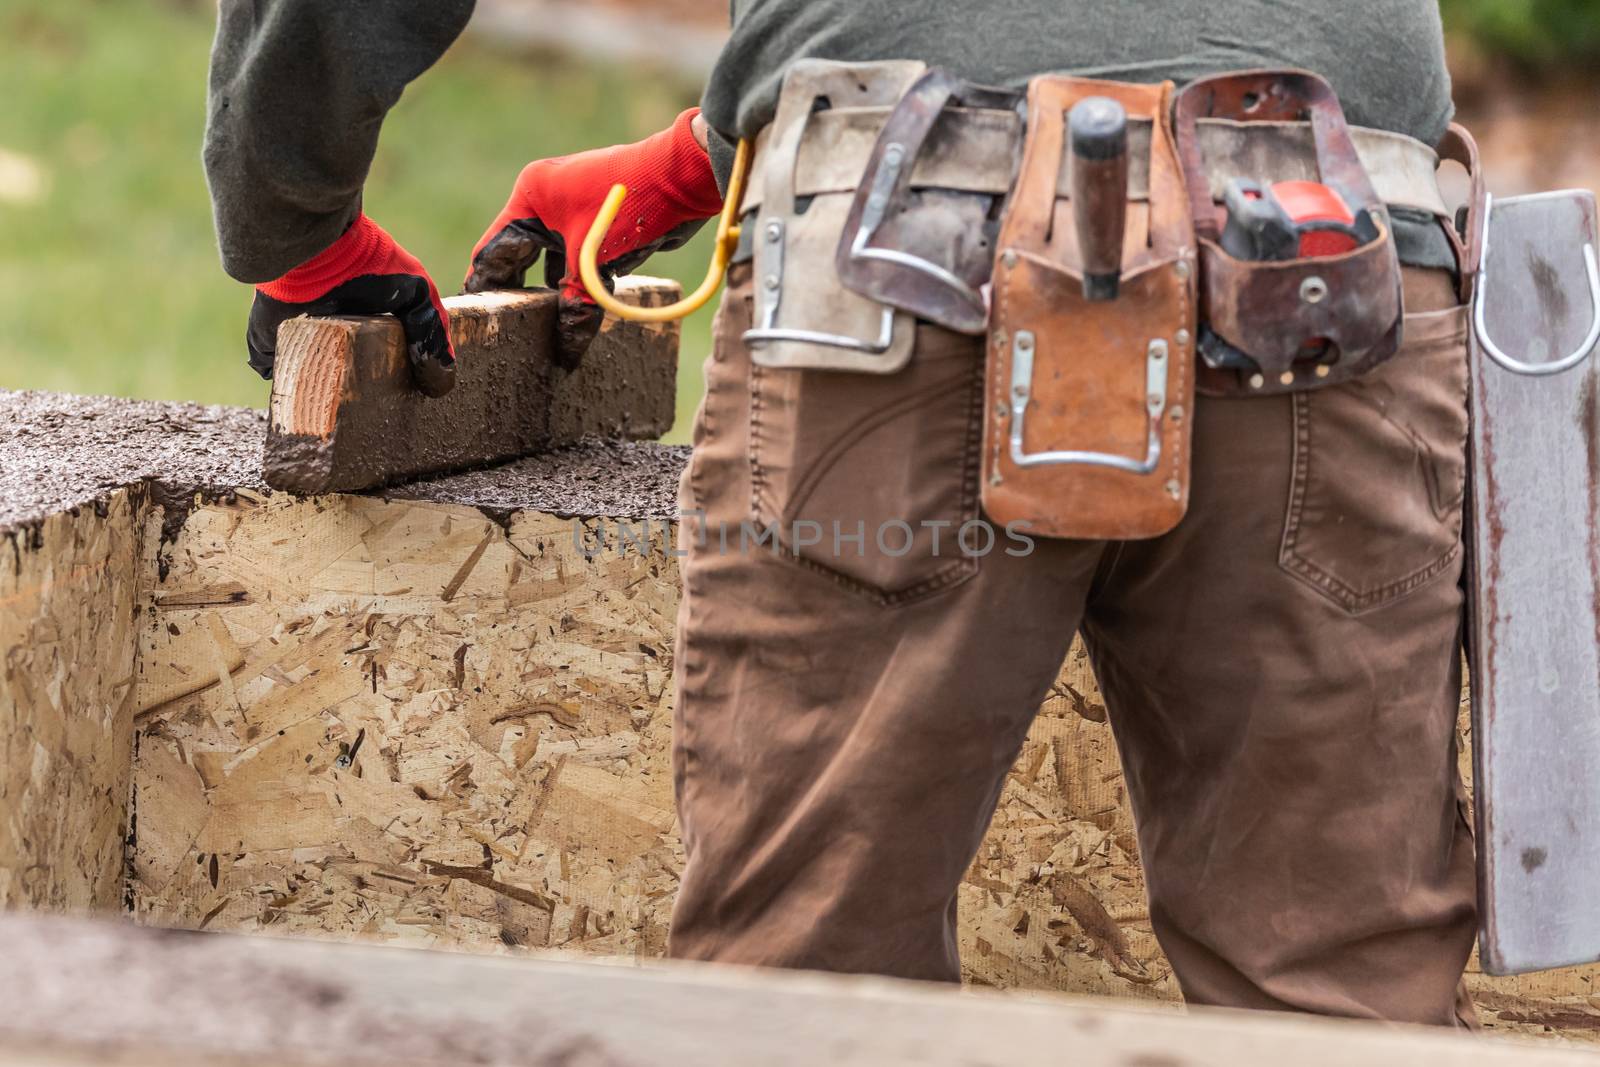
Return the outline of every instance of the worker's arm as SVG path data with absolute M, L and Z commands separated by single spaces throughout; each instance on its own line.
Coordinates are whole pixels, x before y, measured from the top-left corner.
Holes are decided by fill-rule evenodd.
M 428 392 L 447 390 L 453 367 L 444 310 L 422 266 L 361 212 L 361 195 L 383 120 L 408 83 L 433 64 L 460 33 L 473 9 L 473 0 L 220 0 L 211 66 L 204 158 L 224 270 L 236 279 L 259 286 L 249 328 L 250 364 L 270 377 L 278 321 L 299 313 L 394 313 L 402 320 L 419 383 Z
M 681 247 L 707 219 L 720 213 L 722 200 L 707 153 L 705 124 L 696 108 L 683 112 L 671 127 L 640 142 L 530 163 L 519 175 L 507 204 L 476 244 L 465 284 L 466 291 L 523 286 L 525 274 L 543 251 L 545 284 L 560 288 L 559 354 L 564 365 L 574 366 L 598 331 L 603 316 L 578 277 L 577 252 L 613 184 L 624 183 L 629 194 L 600 247 L 600 273 L 609 289 L 615 276 L 634 270 L 656 251 Z

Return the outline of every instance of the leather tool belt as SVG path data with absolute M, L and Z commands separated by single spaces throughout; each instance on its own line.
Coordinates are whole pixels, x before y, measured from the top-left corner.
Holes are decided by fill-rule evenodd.
M 890 374 L 911 359 L 917 320 L 974 335 L 989 333 L 982 502 L 996 522 L 1025 522 L 1045 536 L 1123 539 L 1157 536 L 1178 524 L 1187 508 L 1192 394 L 1262 395 L 1334 384 L 1371 370 L 1398 349 L 1403 321 L 1400 263 L 1457 268 L 1464 297 L 1471 289 L 1476 253 L 1457 236 L 1477 229 L 1452 225 L 1435 176 L 1442 155 L 1466 165 L 1475 183 L 1469 214 L 1481 215 L 1482 187 L 1471 137 L 1456 126 L 1437 152 L 1404 135 L 1349 126 L 1327 82 L 1302 71 L 1243 72 L 1197 81 L 1184 90 L 1052 76 L 1033 79 L 1027 96 L 973 85 L 917 62 L 843 63 L 802 59 L 786 75 L 774 120 L 757 138 L 740 255 L 754 257 L 754 326 L 743 336 L 757 365 Z M 1352 208 L 1362 242 L 1344 255 L 1264 262 L 1239 260 L 1222 248 L 1220 203 L 1238 179 L 1265 186 L 1297 181 L 1327 184 Z M 1080 226 L 1105 258 L 1107 222 L 1074 204 L 1074 182 L 1085 180 L 1064 131 L 1071 109 L 1091 97 L 1113 101 L 1126 111 L 1117 226 L 1126 226 L 1119 292 L 1111 299 L 1090 297 L 1101 266 L 1085 263 Z
M 914 62 L 852 64 L 807 59 L 794 64 L 786 75 L 775 118 L 759 140 L 745 211 L 760 210 L 745 230 L 754 234 L 755 326 L 744 335 L 757 365 L 879 373 L 896 372 L 910 357 L 918 317 L 966 333 L 983 333 L 988 313 L 982 290 L 990 276 L 1000 204 L 1010 184 L 1009 171 L 990 191 L 936 183 L 912 184 L 916 173 L 952 174 L 970 168 L 998 131 L 1008 142 L 1007 160 L 1015 159 L 1019 94 L 973 86 Z M 821 187 L 804 180 L 801 155 L 832 157 L 847 143 L 857 152 L 850 180 Z

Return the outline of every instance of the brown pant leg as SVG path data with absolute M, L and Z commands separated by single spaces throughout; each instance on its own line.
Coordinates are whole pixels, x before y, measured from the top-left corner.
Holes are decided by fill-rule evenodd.
M 966 557 L 957 543 L 961 523 L 976 519 L 982 341 L 923 327 L 910 367 L 888 377 L 752 367 L 739 337 L 749 323 L 749 268 L 735 267 L 719 318 L 692 462 L 681 487 L 684 508 L 704 510 L 703 522 L 685 524 L 684 596 L 678 623 L 675 782 L 687 862 L 673 917 L 668 953 L 680 958 L 958 980 L 954 919 L 957 888 L 981 840 L 1009 769 L 1070 642 L 1100 546 L 1038 542 L 1029 554 L 1001 530 L 988 554 L 971 528 Z M 795 554 L 739 544 L 741 522 L 756 532 L 775 519 L 788 529 Z M 847 538 L 864 528 L 865 542 L 833 544 L 833 521 Z
M 1443 1024 L 1471 1018 L 1458 985 L 1476 930 L 1473 846 L 1458 800 L 1455 727 L 1459 702 L 1460 544 L 1467 425 L 1464 315 L 1458 310 L 1409 319 L 1406 346 L 1393 361 L 1355 383 L 1288 398 L 1200 400 L 1197 409 L 1193 503 L 1185 522 L 1165 539 L 1121 545 L 1084 626 L 1118 738 L 1138 822 L 1154 927 L 1190 1002 Z M 1442 273 L 1408 276 L 1407 308 L 1448 308 L 1455 302 Z

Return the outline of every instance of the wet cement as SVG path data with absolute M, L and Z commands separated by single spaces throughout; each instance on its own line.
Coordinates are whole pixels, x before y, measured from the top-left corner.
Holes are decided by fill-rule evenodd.
M 0 391 L 0 534 L 35 527 L 51 514 L 99 504 L 118 488 L 143 485 L 156 502 L 168 505 L 170 534 L 196 500 L 226 498 L 239 488 L 270 493 L 261 475 L 266 413 L 248 409 L 50 393 Z M 500 521 L 517 510 L 537 510 L 569 516 L 669 517 L 675 513 L 676 484 L 689 452 L 683 447 L 587 440 L 562 450 L 487 469 L 391 488 L 378 495 L 477 507 Z
M 117 489 L 145 482 L 158 498 L 187 494 L 224 495 L 237 488 L 265 489 L 259 465 L 265 430 L 265 413 L 246 409 L 38 392 L 0 391 L 0 531 L 36 524 L 52 514 L 95 504 Z
M 604 516 L 634 518 L 674 518 L 677 513 L 677 480 L 688 458 L 689 448 L 589 439 L 573 446 L 541 456 L 529 457 L 504 465 L 391 488 L 383 493 L 384 497 L 470 504 L 502 521 L 516 511 L 529 510 L 568 516 Z

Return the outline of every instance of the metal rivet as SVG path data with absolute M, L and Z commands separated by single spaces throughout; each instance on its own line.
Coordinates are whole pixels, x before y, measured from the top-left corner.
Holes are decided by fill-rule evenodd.
M 1175 336 L 1176 343 L 1181 347 L 1188 345 L 1192 338 L 1189 330 L 1185 329 L 1180 329 Z
M 1279 377 L 1280 384 L 1285 386 L 1292 385 L 1295 380 L 1295 374 L 1291 371 L 1286 370 Z
M 1153 361 L 1158 361 L 1166 358 L 1168 351 L 1168 347 L 1165 341 L 1160 339 L 1151 340 L 1147 348 L 1147 357 Z
M 779 288 L 780 280 L 777 275 L 767 275 L 764 279 L 764 284 L 767 290 L 775 290 Z
M 1181 279 L 1188 279 L 1191 270 L 1189 262 L 1185 259 L 1180 259 L 1175 265 L 1175 273 Z
M 1185 411 L 1182 405 L 1175 405 L 1170 410 L 1168 414 L 1169 419 L 1175 423 L 1181 423 L 1185 416 Z
M 1007 418 L 1009 414 L 1009 409 L 1003 400 L 995 405 L 997 418 Z
M 1300 296 L 1303 302 L 1314 305 L 1320 303 L 1328 297 L 1329 291 L 1327 283 L 1319 276 L 1313 276 L 1305 279 L 1300 288 Z
M 1166 485 L 1166 489 L 1169 495 L 1174 499 L 1181 499 L 1182 493 L 1182 487 L 1180 483 L 1177 479 L 1171 479 Z
M 1025 398 L 1028 394 L 1029 390 L 1026 385 L 1017 385 L 1013 391 L 1015 396 L 1019 398 Z
M 997 347 L 1004 348 L 1007 342 L 1008 335 L 1005 330 L 1001 329 L 996 331 L 993 336 L 993 344 Z
M 1318 365 L 1315 370 L 1315 373 L 1318 378 L 1324 378 L 1328 377 L 1332 369 L 1326 365 Z
M 1002 265 L 1007 268 L 1014 268 L 1017 262 L 1017 256 L 1015 252 L 1009 250 L 1004 252 L 1001 258 Z
M 1264 377 L 1258 373 L 1251 376 L 1247 381 L 1251 389 L 1259 389 L 1263 387 L 1265 383 Z
M 778 221 L 773 221 L 768 223 L 765 229 L 765 233 L 766 237 L 769 242 L 776 242 L 781 239 L 782 233 L 782 226 Z

